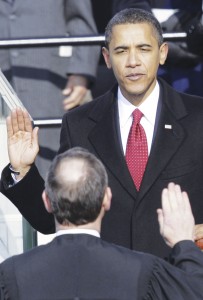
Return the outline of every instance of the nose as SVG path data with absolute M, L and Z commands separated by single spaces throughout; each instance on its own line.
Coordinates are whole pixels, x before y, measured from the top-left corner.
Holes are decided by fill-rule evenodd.
M 140 65 L 140 60 L 139 55 L 136 50 L 133 50 L 129 52 L 127 62 L 127 67 L 134 67 L 138 65 Z

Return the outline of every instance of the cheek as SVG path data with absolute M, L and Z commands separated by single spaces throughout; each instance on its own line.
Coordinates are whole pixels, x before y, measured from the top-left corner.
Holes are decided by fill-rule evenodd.
M 120 74 L 122 74 L 122 67 L 121 67 L 119 62 L 115 61 L 112 61 L 111 64 L 113 71 L 115 75 L 116 76 Z
M 123 68 L 119 68 L 117 65 L 116 67 L 114 67 L 113 71 L 118 83 L 120 84 L 121 83 L 125 81 L 125 70 Z
M 119 70 L 117 68 L 113 68 L 113 72 L 116 79 L 119 84 L 120 82 L 120 77 L 121 77 L 119 73 Z
M 146 60 L 143 65 L 144 65 L 147 70 L 147 72 L 148 74 L 153 76 L 157 74 L 157 71 L 159 66 L 159 62 L 156 57 L 154 59 L 150 59 L 149 61 Z

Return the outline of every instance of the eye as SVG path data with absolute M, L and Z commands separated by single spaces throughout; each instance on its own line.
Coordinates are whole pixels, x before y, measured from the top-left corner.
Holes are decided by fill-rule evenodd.
M 118 53 L 116 54 L 124 53 L 125 50 L 120 50 L 116 52 Z
M 120 48 L 116 50 L 115 53 L 117 54 L 121 54 L 126 52 L 127 50 L 128 49 Z
M 142 47 L 139 49 L 143 52 L 149 52 L 151 49 L 148 47 Z

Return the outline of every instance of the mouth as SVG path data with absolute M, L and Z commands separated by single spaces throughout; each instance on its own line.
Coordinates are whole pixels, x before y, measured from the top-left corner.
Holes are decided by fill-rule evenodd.
M 142 73 L 131 73 L 127 75 L 126 78 L 130 80 L 135 81 L 140 79 L 145 75 Z

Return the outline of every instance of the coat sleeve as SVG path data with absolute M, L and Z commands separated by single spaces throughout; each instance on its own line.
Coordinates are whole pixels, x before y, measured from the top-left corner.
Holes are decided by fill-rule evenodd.
M 40 232 L 44 234 L 55 233 L 55 225 L 53 215 L 49 214 L 46 210 L 43 203 L 42 198 L 42 193 L 44 189 L 44 181 L 40 175 L 35 165 L 33 165 L 28 173 L 20 182 L 14 185 L 10 186 L 12 184 L 12 180 L 10 172 L 8 166 L 5 167 L 2 173 L 1 180 L 1 187 L 0 191 L 15 205 L 23 216 L 31 225 L 35 229 Z
M 182 241 L 175 246 L 172 252 L 168 262 L 158 259 L 153 269 L 151 278 L 148 286 L 148 290 L 147 294 L 144 298 L 145 300 L 154 299 L 176 300 L 176 299 L 189 300 L 193 299 L 198 300 L 202 299 L 203 291 L 203 254 L 193 242 L 189 241 Z
M 93 14 L 91 2 L 90 0 L 69 0 L 65 2 L 65 15 L 67 27 L 67 33 L 71 36 L 81 36 L 98 35 L 97 30 Z M 96 75 L 97 67 L 100 55 L 100 46 L 85 45 L 87 46 L 74 46 L 72 56 L 68 66 L 68 74 L 79 74 L 86 75 L 93 79 Z

